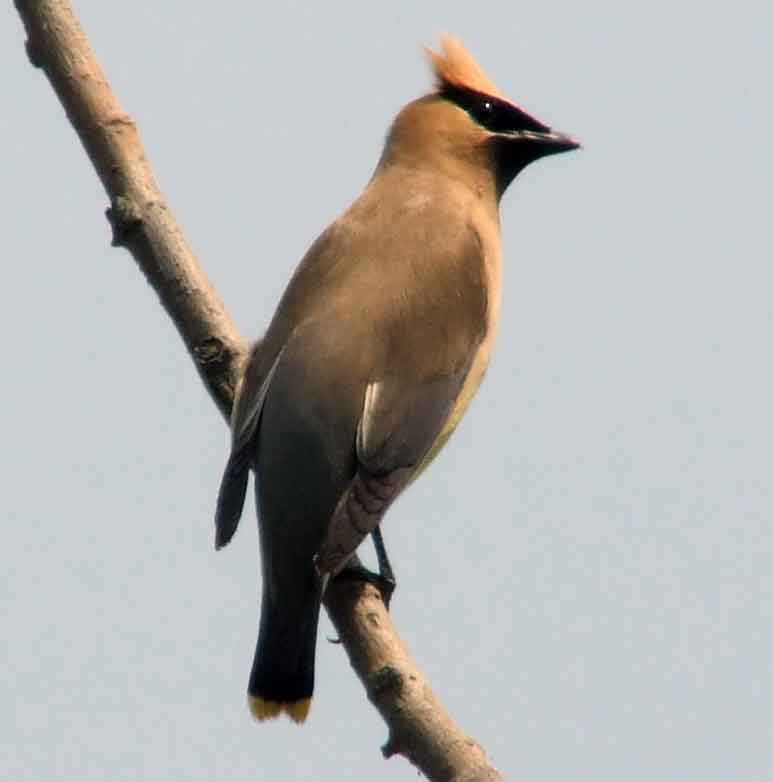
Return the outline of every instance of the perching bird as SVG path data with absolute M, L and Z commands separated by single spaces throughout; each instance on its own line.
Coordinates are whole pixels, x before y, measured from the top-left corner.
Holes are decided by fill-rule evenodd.
M 356 560 L 355 550 L 368 534 L 375 531 L 393 500 L 424 468 L 451 435 L 479 385 L 488 364 L 498 319 L 501 278 L 499 199 L 518 172 L 540 157 L 577 148 L 577 140 L 552 130 L 503 97 L 456 38 L 445 37 L 441 53 L 429 52 L 436 79 L 436 91 L 408 104 L 394 119 L 373 177 L 359 198 L 321 234 L 298 266 L 263 339 L 252 350 L 232 413 L 232 450 L 221 485 L 216 514 L 216 547 L 229 543 L 242 511 L 250 469 L 255 473 L 263 581 L 259 637 L 248 688 L 250 710 L 259 721 L 286 712 L 296 723 L 306 719 L 313 691 L 316 636 L 323 586 L 329 577 Z

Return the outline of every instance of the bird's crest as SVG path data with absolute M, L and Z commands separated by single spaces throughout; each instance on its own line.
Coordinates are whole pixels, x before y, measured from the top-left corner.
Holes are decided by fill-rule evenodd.
M 473 90 L 482 93 L 507 100 L 504 96 L 487 77 L 482 68 L 469 52 L 458 39 L 450 35 L 443 35 L 440 44 L 441 52 L 438 53 L 428 48 L 424 48 L 433 68 L 439 93 L 449 87 Z

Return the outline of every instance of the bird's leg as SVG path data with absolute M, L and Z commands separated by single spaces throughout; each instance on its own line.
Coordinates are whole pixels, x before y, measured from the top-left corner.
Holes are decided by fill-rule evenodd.
M 377 557 L 380 577 L 387 583 L 391 585 L 390 590 L 390 597 L 396 586 L 396 581 L 392 567 L 387 554 L 379 525 L 371 533 Z

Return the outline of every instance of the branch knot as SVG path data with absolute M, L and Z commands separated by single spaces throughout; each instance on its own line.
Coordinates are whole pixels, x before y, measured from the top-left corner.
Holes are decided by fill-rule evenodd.
M 222 362 L 226 360 L 225 349 L 222 340 L 214 336 L 209 336 L 194 346 L 193 351 L 198 362 L 202 365 L 209 364 L 213 362 Z
M 128 239 L 137 232 L 143 220 L 142 211 L 135 201 L 127 197 L 118 195 L 113 199 L 111 207 L 106 210 L 105 214 L 111 226 L 113 234 L 111 245 L 115 247 L 125 246 Z
M 32 66 L 36 68 L 44 68 L 43 54 L 39 46 L 29 37 L 25 42 L 25 50 L 29 61 Z
M 400 695 L 404 689 L 405 679 L 403 673 L 393 666 L 387 665 L 378 669 L 370 676 L 369 683 L 369 689 L 375 698 L 381 697 L 392 690 L 396 696 Z

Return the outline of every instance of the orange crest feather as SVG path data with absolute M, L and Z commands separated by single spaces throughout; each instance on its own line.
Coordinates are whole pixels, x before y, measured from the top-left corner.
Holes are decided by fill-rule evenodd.
M 438 89 L 442 89 L 446 85 L 471 89 L 492 96 L 505 98 L 488 78 L 481 67 L 469 52 L 458 39 L 450 35 L 444 35 L 441 39 L 441 53 L 425 49 L 434 71 Z

